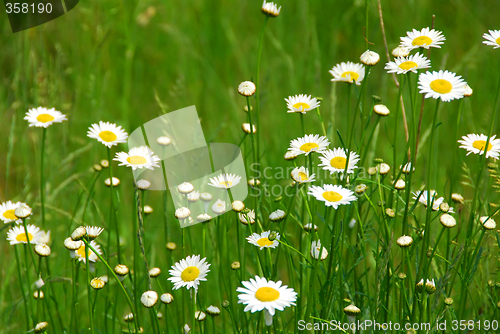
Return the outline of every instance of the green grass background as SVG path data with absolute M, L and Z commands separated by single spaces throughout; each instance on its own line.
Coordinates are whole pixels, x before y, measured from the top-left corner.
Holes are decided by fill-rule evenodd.
M 0 126 L 0 200 L 25 201 L 39 212 L 39 171 L 41 129 L 32 128 L 22 119 L 29 108 L 40 106 L 53 107 L 68 115 L 68 121 L 48 128 L 46 169 L 47 217 L 56 255 L 67 256 L 60 243 L 67 235 L 69 218 L 75 202 L 92 175 L 91 166 L 106 156 L 102 145 L 86 137 L 87 127 L 100 120 L 113 122 L 123 126 L 129 133 L 144 123 L 162 114 L 158 99 L 167 112 L 196 104 L 207 141 L 237 143 L 242 139 L 241 123 L 246 121 L 246 114 L 241 110 L 246 101 L 236 92 L 240 81 L 255 79 L 258 39 L 264 17 L 260 12 L 261 1 L 121 1 L 83 1 L 68 14 L 49 23 L 15 34 L 11 32 L 6 13 L 0 13 Z M 261 69 L 261 126 L 258 130 L 265 146 L 264 165 L 287 166 L 282 158 L 290 140 L 302 135 L 299 116 L 286 114 L 285 96 L 304 93 L 323 97 L 322 108 L 326 122 L 333 124 L 332 140 L 335 146 L 340 146 L 335 130 L 347 135 L 345 84 L 331 83 L 328 70 L 341 61 L 359 61 L 360 54 L 368 48 L 362 35 L 365 24 L 365 1 L 308 1 L 289 0 L 278 3 L 283 6 L 280 17 L 269 21 L 265 35 Z M 430 26 L 435 15 L 435 28 L 443 31 L 446 40 L 441 49 L 432 49 L 432 70 L 447 69 L 461 74 L 474 90 L 474 95 L 465 101 L 460 134 L 488 131 L 499 72 L 498 51 L 481 44 L 483 32 L 498 28 L 499 3 L 495 1 L 384 1 L 382 2 L 389 52 L 409 30 Z M 366 97 L 376 93 L 394 112 L 397 88 L 383 68 L 386 60 L 376 1 L 370 1 L 367 34 L 370 49 L 379 53 L 382 60 L 372 71 Z M 8 324 L 0 333 L 19 329 L 10 316 L 22 311 L 19 296 L 10 286 L 15 283 L 12 249 L 3 239 L 0 244 L 0 323 Z M 436 179 L 444 196 L 447 178 L 452 169 L 451 156 L 457 145 L 453 132 L 458 102 L 446 103 L 441 113 L 437 142 Z M 391 161 L 392 148 L 385 132 L 393 133 L 394 113 L 385 119 L 372 155 Z M 156 210 L 149 220 L 152 228 L 162 228 L 161 194 L 151 194 L 149 202 Z M 119 217 L 128 228 L 132 195 L 122 189 Z M 163 237 L 150 234 L 152 264 L 164 253 Z M 105 223 L 109 208 L 95 205 L 90 213 L 93 224 Z M 307 132 L 320 133 L 321 129 L 315 113 L 305 115 Z M 157 13 L 146 26 L 139 25 L 136 18 L 153 5 Z M 430 127 L 434 101 L 427 101 L 423 120 L 423 133 Z M 108 193 L 100 179 L 94 197 L 94 202 L 107 201 Z M 130 170 L 115 166 L 114 171 L 127 187 L 131 181 Z M 179 233 L 176 221 L 170 220 L 174 240 Z M 64 277 L 70 275 L 62 270 L 57 275 Z M 405 139 L 401 127 L 399 143 Z M 423 183 L 425 172 L 417 176 Z M 194 227 L 194 237 L 201 230 Z M 267 180 L 272 184 L 283 180 Z M 463 159 L 465 150 L 458 155 Z

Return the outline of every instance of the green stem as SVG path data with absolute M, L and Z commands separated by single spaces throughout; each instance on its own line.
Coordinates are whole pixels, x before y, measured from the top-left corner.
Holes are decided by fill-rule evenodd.
M 45 228 L 45 198 L 44 191 L 45 187 L 44 170 L 44 165 L 45 145 L 47 128 L 43 128 L 42 136 L 41 149 L 41 157 L 40 178 L 40 190 L 41 208 L 42 228 Z
M 24 304 L 26 321 L 27 330 L 29 331 L 31 328 L 30 324 L 30 320 L 28 308 L 28 301 L 26 297 L 26 293 L 24 287 L 24 281 L 22 275 L 21 266 L 20 262 L 19 255 L 18 247 L 14 246 L 16 259 L 17 266 L 20 286 Z
M 117 255 L 118 259 L 118 263 L 121 263 L 121 256 L 119 238 L 119 231 L 118 224 L 114 202 L 113 180 L 111 152 L 111 148 L 108 148 L 107 152 L 108 154 L 109 169 L 110 187 L 110 223 L 114 222 L 116 237 Z M 110 245 L 108 242 L 108 247 L 109 249 Z M 108 256 L 110 254 L 108 249 Z
M 87 287 L 88 305 L 89 314 L 90 320 L 91 333 L 94 334 L 93 313 L 92 311 L 91 294 L 90 278 L 89 261 L 88 255 L 89 251 L 89 247 L 87 242 L 85 242 L 85 255 L 86 271 L 87 279 L 86 283 Z

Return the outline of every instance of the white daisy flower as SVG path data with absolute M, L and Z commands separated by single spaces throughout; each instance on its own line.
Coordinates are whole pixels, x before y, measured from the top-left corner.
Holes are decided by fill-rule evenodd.
M 225 173 L 227 174 L 221 174 L 216 177 L 212 178 L 210 178 L 210 182 L 207 184 L 214 187 L 223 189 L 227 189 L 231 188 L 235 186 L 240 182 L 241 178 L 241 177 L 234 174 L 229 174 Z
M 315 180 L 315 174 L 309 175 L 309 173 L 308 169 L 303 166 L 299 167 L 295 167 L 291 172 L 291 176 L 294 181 L 301 184 L 303 183 L 307 183 L 314 182 Z
M 193 191 L 186 195 L 186 196 L 189 202 L 195 202 L 199 200 L 200 196 L 200 192 L 198 191 Z
M 169 272 L 172 277 L 168 278 L 174 285 L 175 290 L 185 287 L 189 290 L 191 288 L 197 289 L 201 281 L 207 281 L 206 276 L 209 271 L 210 264 L 206 263 L 206 258 L 200 259 L 200 255 L 193 255 L 186 258 L 187 259 L 183 259 L 173 265 L 169 271 Z
M 484 33 L 482 37 L 487 40 L 485 41 L 484 41 L 481 43 L 491 46 L 495 47 L 493 48 L 495 49 L 500 47 L 500 30 L 489 30 L 489 33 Z
M 39 243 L 39 239 L 41 235 L 41 231 L 39 227 L 31 224 L 27 225 L 28 238 L 27 238 L 25 229 L 23 225 L 17 225 L 12 227 L 7 233 L 7 239 L 11 245 L 22 243 L 27 244 L 29 237 L 30 244 L 35 244 L 35 245 Z
M 221 214 L 225 212 L 226 212 L 226 203 L 223 201 L 219 199 L 213 204 L 212 209 L 212 211 L 217 214 Z
M 255 212 L 253 209 L 248 212 L 249 213 L 243 214 L 244 213 L 239 213 L 239 216 L 240 222 L 246 225 L 248 225 L 248 219 L 250 222 L 250 224 L 254 224 L 255 222 Z
M 366 65 L 370 66 L 374 66 L 375 65 L 380 61 L 380 57 L 378 53 L 374 52 L 375 51 L 366 50 L 360 57 L 361 62 Z
M 405 57 L 409 55 L 410 50 L 408 50 L 408 48 L 401 46 L 399 46 L 394 49 L 393 48 L 392 52 L 391 52 L 394 57 Z
M 281 8 L 281 6 L 278 8 L 276 4 L 272 2 L 266 2 L 266 0 L 264 0 L 263 4 L 261 8 L 262 13 L 263 13 L 268 16 L 272 17 L 276 17 L 279 15 Z
M 22 223 L 22 220 L 17 218 L 15 214 L 15 210 L 23 204 L 22 202 L 13 203 L 11 200 L 8 201 L 0 204 L 0 220 L 1 220 L 6 224 L 15 221 L 19 224 Z
M 405 47 L 409 50 L 421 47 L 427 49 L 431 47 L 441 48 L 440 44 L 443 44 L 446 39 L 442 34 L 442 32 L 434 29 L 429 29 L 428 27 L 421 30 L 414 29 L 410 32 L 407 32 L 407 36 L 401 38 L 401 46 Z
M 244 312 L 251 311 L 252 313 L 266 309 L 272 317 L 274 315 L 276 310 L 283 311 L 285 307 L 288 307 L 295 304 L 297 293 L 291 288 L 289 288 L 280 281 L 276 282 L 270 281 L 255 275 L 255 279 L 250 278 L 250 281 L 243 281 L 242 283 L 245 288 L 241 287 L 237 287 L 237 292 L 242 293 L 238 295 L 239 303 L 246 305 Z
M 418 84 L 419 92 L 425 94 L 425 98 L 431 97 L 435 99 L 440 98 L 443 102 L 448 102 L 455 99 L 460 99 L 464 97 L 466 83 L 461 76 L 457 76 L 455 73 L 440 70 L 439 72 L 428 72 L 420 74 Z
M 485 151 L 485 148 L 488 137 L 483 134 L 471 134 L 462 137 L 462 140 L 459 140 L 458 143 L 463 144 L 459 147 L 468 150 L 467 156 L 471 153 L 483 155 Z M 494 135 L 490 138 L 486 152 L 486 158 L 492 157 L 498 160 L 500 151 L 500 139 L 495 139 L 496 135 Z
M 94 226 L 86 226 L 83 228 L 85 228 L 88 238 L 92 240 L 96 238 L 102 233 L 104 229 L 100 227 Z
M 254 94 L 256 91 L 256 86 L 253 82 L 249 81 L 244 81 L 238 86 L 238 90 L 239 94 L 240 94 L 247 97 L 254 95 Z
M 437 194 L 436 191 L 432 190 L 430 192 L 426 190 L 427 191 L 421 191 L 413 192 L 414 197 L 412 198 L 416 200 L 417 200 L 417 197 L 420 203 L 427 207 L 428 201 L 428 196 L 432 196 L 430 200 L 432 205 L 432 210 L 435 211 L 439 211 L 440 209 L 440 205 L 444 202 L 444 198 L 442 197 L 437 198 Z M 454 213 L 453 207 L 450 207 L 448 211 L 446 212 L 450 213 Z
M 416 73 L 420 69 L 430 68 L 430 61 L 426 57 L 422 55 L 417 52 L 416 54 L 405 57 L 401 57 L 395 58 L 394 62 L 388 62 L 384 68 L 384 69 L 388 70 L 388 73 L 405 74 L 409 71 Z
M 279 209 L 273 212 L 269 215 L 269 219 L 274 222 L 278 222 L 284 219 L 286 215 L 286 212 L 282 210 Z
M 29 127 L 42 127 L 47 128 L 54 123 L 60 123 L 67 120 L 66 116 L 59 111 L 55 110 L 55 108 L 48 109 L 44 107 L 39 107 L 37 108 L 29 109 L 29 110 L 23 120 L 27 120 L 29 123 Z
M 294 154 L 298 155 L 303 154 L 307 155 L 312 152 L 316 152 L 321 153 L 327 148 L 330 143 L 325 136 L 314 135 L 310 134 L 311 135 L 305 135 L 304 137 L 300 137 L 296 139 L 291 140 L 289 149 L 287 150 Z
M 354 82 L 359 86 L 364 77 L 364 66 L 358 63 L 348 62 L 343 62 L 336 65 L 328 72 L 334 77 L 330 80 L 336 83 L 336 81 L 352 83 Z
M 322 246 L 320 240 L 316 241 L 313 241 L 311 244 L 311 249 L 310 253 L 313 258 L 318 260 L 318 259 L 322 261 L 323 260 L 327 258 L 328 254 L 328 252 L 324 246 Z
M 301 95 L 290 96 L 284 100 L 287 102 L 288 113 L 293 113 L 300 112 L 304 114 L 309 111 L 315 109 L 320 106 L 320 102 L 315 98 L 310 95 L 300 94 Z
M 118 143 L 126 143 L 128 135 L 122 128 L 122 127 L 112 123 L 100 121 L 99 124 L 92 124 L 88 131 L 87 136 L 90 138 L 96 139 L 103 144 L 109 148 L 113 146 L 118 145 Z
M 71 252 L 70 254 L 72 258 L 76 257 L 79 261 L 86 262 L 85 251 L 85 247 L 86 247 L 84 243 L 82 243 L 80 247 L 76 250 Z M 89 247 L 87 256 L 90 262 L 96 262 L 98 259 L 98 257 Z M 93 240 L 89 242 L 91 247 L 92 246 L 96 251 L 99 255 L 102 255 L 102 251 L 100 245 L 99 245 Z
M 322 186 L 311 186 L 309 189 L 308 194 L 313 196 L 320 201 L 324 201 L 326 206 L 333 206 L 334 209 L 337 209 L 339 205 L 347 205 L 351 202 L 356 200 L 356 197 L 352 191 L 341 186 L 337 185 L 326 184 Z
M 245 239 L 249 241 L 249 243 L 254 245 L 261 248 L 259 249 L 261 250 L 265 248 L 275 248 L 279 245 L 279 241 L 280 237 L 279 233 L 276 234 L 276 239 L 272 241 L 269 240 L 269 236 L 271 232 L 272 231 L 265 231 L 260 234 L 256 233 L 254 233 Z
M 133 170 L 145 168 L 152 170 L 156 167 L 160 167 L 161 166 L 157 163 L 162 160 L 156 155 L 155 156 L 151 149 L 146 146 L 140 146 L 131 148 L 128 153 L 124 152 L 118 152 L 113 160 L 120 162 L 119 166 L 124 166 L 131 167 Z
M 318 158 L 323 162 L 317 166 L 322 166 L 324 170 L 328 170 L 331 174 L 336 173 L 343 173 L 347 164 L 347 173 L 354 173 L 354 169 L 357 168 L 356 163 L 360 160 L 358 155 L 355 152 L 351 151 L 349 157 L 349 161 L 347 161 L 347 155 L 346 151 L 342 148 L 335 148 L 332 150 L 327 150 L 321 153 L 323 154 Z

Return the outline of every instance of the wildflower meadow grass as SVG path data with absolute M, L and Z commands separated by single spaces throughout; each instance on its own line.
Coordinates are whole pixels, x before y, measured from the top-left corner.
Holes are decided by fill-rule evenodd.
M 500 29 L 495 14 L 500 5 L 461 0 L 392 2 L 379 0 L 262 2 L 258 1 L 118 1 L 82 2 L 66 15 L 35 28 L 12 34 L 5 14 L 1 26 L 0 83 L 0 221 L 0 334 L 7 333 L 466 333 L 497 333 L 500 329 L 500 232 L 498 225 L 500 177 L 499 76 Z M 208 148 L 211 176 L 168 184 L 167 190 L 158 190 L 158 179 L 147 176 L 173 173 L 163 156 L 166 150 L 180 151 L 181 143 L 190 139 L 180 124 L 157 124 L 162 134 L 140 145 L 130 145 L 134 130 L 146 134 L 144 124 L 156 118 L 195 104 L 207 143 L 231 143 L 241 150 L 245 170 L 215 170 L 217 155 Z M 193 169 L 196 163 L 180 163 L 179 171 Z

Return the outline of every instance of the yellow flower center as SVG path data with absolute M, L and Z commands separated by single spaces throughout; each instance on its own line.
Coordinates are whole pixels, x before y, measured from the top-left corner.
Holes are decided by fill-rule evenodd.
M 16 240 L 20 242 L 27 243 L 26 233 L 24 232 L 22 233 L 21 233 L 16 236 Z M 28 233 L 29 240 L 32 241 L 33 239 L 33 237 L 31 233 Z
M 355 72 L 351 71 L 347 71 L 342 74 L 341 77 L 345 78 L 349 78 L 349 82 L 357 81 L 359 77 L 359 74 Z
M 255 296 L 259 301 L 265 302 L 269 302 L 274 301 L 278 299 L 280 295 L 279 291 L 273 288 L 269 287 L 263 287 L 261 288 L 260 288 L 256 291 Z
M 345 169 L 346 163 L 346 158 L 338 156 L 339 157 L 333 157 L 335 158 L 331 159 L 330 164 L 333 168 L 341 169 Z
M 82 246 L 76 250 L 76 254 L 82 258 L 85 258 L 85 244 L 82 244 Z M 88 254 L 88 258 L 90 258 L 91 254 L 93 254 L 92 250 L 89 249 Z
M 431 89 L 438 93 L 443 94 L 449 93 L 452 89 L 452 84 L 448 81 L 444 79 L 435 79 L 437 80 L 433 80 L 430 84 Z
M 421 36 L 416 38 L 412 41 L 412 45 L 414 46 L 418 46 L 429 45 L 432 43 L 432 39 L 426 36 Z
M 292 106 L 296 109 L 301 109 L 303 111 L 310 108 L 310 104 L 309 106 L 308 104 L 303 102 L 300 102 L 295 104 Z
M 36 117 L 37 121 L 41 122 L 42 123 L 46 123 L 54 120 L 55 119 L 54 116 L 53 116 L 49 114 L 41 114 Z
M 107 131 L 101 131 L 99 134 L 99 136 L 103 141 L 108 142 L 112 142 L 116 140 L 117 138 L 116 134 L 111 131 L 105 130 Z
M 200 273 L 199 269 L 195 266 L 190 266 L 183 270 L 183 271 L 181 274 L 181 279 L 186 282 L 194 281 L 198 277 Z
M 271 241 L 266 237 L 262 238 L 260 238 L 257 242 L 258 245 L 262 247 L 265 247 L 273 245 L 273 242 Z
M 401 69 L 405 70 L 409 70 L 418 67 L 418 64 L 412 61 L 406 61 L 398 65 Z
M 145 158 L 142 156 L 130 156 L 127 158 L 127 162 L 129 162 L 131 164 L 146 164 L 147 162 L 146 158 Z
M 327 191 L 323 193 L 323 196 L 327 201 L 332 202 L 337 202 L 341 200 L 342 200 L 343 196 L 340 194 L 334 191 Z
M 14 213 L 16 211 L 13 209 L 11 210 L 6 210 L 3 214 L 4 217 L 9 220 L 17 220 L 17 218 Z
M 306 143 L 302 145 L 301 144 L 300 150 L 306 152 L 308 152 L 314 149 L 320 148 L 318 147 L 320 146 L 316 143 Z
M 232 184 L 232 182 L 230 181 L 223 181 L 219 183 L 221 185 L 227 188 L 231 186 Z
M 298 176 L 300 180 L 301 181 L 308 180 L 308 177 L 306 173 L 300 172 L 299 171 Z
M 486 144 L 486 141 L 482 140 L 477 140 L 472 143 L 472 145 L 473 147 L 481 151 L 485 151 L 484 150 Z M 490 151 L 492 148 L 492 144 L 490 143 L 488 143 L 488 146 L 487 151 Z
M 500 37 L 495 40 L 497 44 L 500 44 Z

